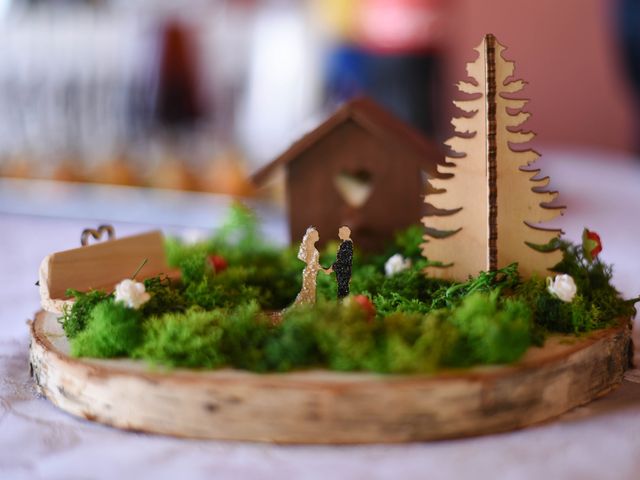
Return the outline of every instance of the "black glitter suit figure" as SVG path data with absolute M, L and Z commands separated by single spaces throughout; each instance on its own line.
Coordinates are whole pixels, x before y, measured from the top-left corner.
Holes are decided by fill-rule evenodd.
M 331 267 L 329 271 L 335 272 L 337 284 L 337 296 L 339 300 L 349 295 L 349 290 L 352 271 L 353 245 L 351 238 L 350 239 L 351 232 L 350 228 L 346 226 L 342 226 L 339 230 L 339 238 L 341 239 L 341 243 L 337 253 L 336 260 Z

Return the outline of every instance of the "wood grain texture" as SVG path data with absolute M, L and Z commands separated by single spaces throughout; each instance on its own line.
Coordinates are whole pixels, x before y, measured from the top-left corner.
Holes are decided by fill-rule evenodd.
M 172 278 L 178 277 L 178 273 L 169 267 L 167 263 L 163 236 L 159 230 L 146 233 L 51 254 L 42 261 L 39 272 L 40 295 L 42 308 L 55 313 L 60 313 L 64 306 L 73 302 L 66 295 L 67 288 L 85 292 L 92 289 L 97 290 L 112 291 L 117 283 L 132 276 L 146 259 L 146 262 L 135 278 L 141 280 L 161 274 L 166 274 Z
M 620 384 L 629 359 L 630 333 L 629 321 L 580 339 L 560 336 L 548 339 L 544 348 L 532 348 L 518 364 L 447 372 L 437 375 L 385 375 L 312 371 L 283 374 L 259 374 L 230 370 L 204 372 L 181 370 L 168 371 L 154 370 L 141 363 L 125 360 L 74 359 L 68 356 L 68 345 L 54 314 L 39 312 L 31 326 L 30 359 L 33 377 L 41 393 L 62 409 L 77 416 L 125 429 L 195 438 L 292 443 L 378 443 L 422 441 L 487 434 L 522 428 L 551 419 L 607 393 Z
M 561 234 L 560 230 L 543 229 L 539 224 L 560 215 L 562 208 L 549 205 L 556 198 L 557 192 L 545 191 L 550 179 L 537 177 L 540 171 L 526 168 L 540 156 L 532 149 L 515 149 L 514 145 L 529 142 L 535 135 L 531 132 L 522 131 L 522 125 L 530 115 L 523 110 L 527 100 L 512 97 L 524 88 L 525 82 L 513 79 L 514 63 L 503 58 L 504 47 L 491 35 L 487 35 L 476 49 L 479 58 L 467 65 L 469 81 L 460 81 L 457 88 L 468 97 L 453 103 L 465 113 L 452 121 L 456 135 L 445 143 L 453 150 L 444 164 L 438 166 L 438 177 L 429 180 L 431 194 L 425 199 L 434 209 L 422 219 L 428 230 L 422 252 L 430 260 L 441 262 L 445 266 L 428 268 L 427 273 L 432 276 L 463 281 L 481 271 L 494 270 L 517 262 L 522 276 L 526 279 L 535 273 L 543 277 L 563 258 L 560 251 L 541 252 L 531 248 L 529 244 L 544 245 Z

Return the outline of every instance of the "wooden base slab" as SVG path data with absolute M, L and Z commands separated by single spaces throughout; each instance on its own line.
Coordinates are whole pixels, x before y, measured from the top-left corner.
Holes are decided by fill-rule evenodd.
M 282 374 L 256 374 L 232 370 L 207 371 L 153 370 L 143 363 L 126 360 L 75 359 L 68 356 L 68 344 L 55 315 L 41 311 L 32 322 L 30 356 L 32 374 L 42 394 L 63 410 L 81 417 L 125 429 L 194 438 L 294 443 L 383 443 L 433 440 L 487 434 L 517 429 L 548 420 L 607 393 L 620 384 L 629 360 L 630 322 L 580 338 L 561 336 L 549 338 L 543 348 L 532 348 L 518 364 L 446 372 L 436 375 L 383 375 L 360 373 L 339 373 L 319 370 Z

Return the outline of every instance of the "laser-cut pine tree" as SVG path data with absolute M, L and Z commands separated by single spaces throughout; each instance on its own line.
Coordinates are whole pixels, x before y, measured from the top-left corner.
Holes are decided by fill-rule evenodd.
M 527 99 L 513 99 L 512 95 L 522 90 L 525 84 L 522 80 L 513 80 L 514 63 L 504 59 L 501 54 L 505 49 L 490 33 L 476 49 L 480 55 L 475 61 L 467 64 L 467 73 L 474 83 L 465 81 L 458 82 L 459 90 L 474 97 L 453 103 L 468 115 L 452 119 L 456 134 L 445 143 L 455 152 L 447 158 L 447 163 L 438 167 L 439 178 L 431 179 L 427 200 L 436 210 L 422 219 L 427 228 L 422 252 L 429 260 L 441 262 L 444 266 L 427 268 L 426 273 L 431 276 L 459 280 L 463 280 L 482 271 L 499 269 L 517 261 L 522 276 L 526 278 L 535 273 L 545 277 L 550 269 L 560 261 L 562 256 L 559 250 L 543 252 L 531 248 L 528 244 L 545 245 L 561 234 L 561 230 L 543 229 L 535 224 L 553 219 L 560 214 L 564 207 L 553 207 L 548 204 L 557 197 L 557 192 L 543 190 L 549 183 L 549 177 L 537 178 L 540 169 L 524 169 L 538 158 L 539 154 L 532 149 L 515 151 L 509 145 L 529 142 L 536 134 L 518 129 L 531 115 L 523 110 Z

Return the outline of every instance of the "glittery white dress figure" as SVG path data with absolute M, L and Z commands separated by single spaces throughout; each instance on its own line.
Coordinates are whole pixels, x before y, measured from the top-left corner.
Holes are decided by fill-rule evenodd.
M 306 263 L 303 273 L 303 279 L 302 288 L 295 300 L 294 305 L 314 304 L 316 301 L 316 281 L 318 270 L 324 270 L 319 263 L 319 252 L 314 245 L 319 239 L 319 232 L 313 227 L 308 227 L 304 236 L 298 254 L 298 258 Z

